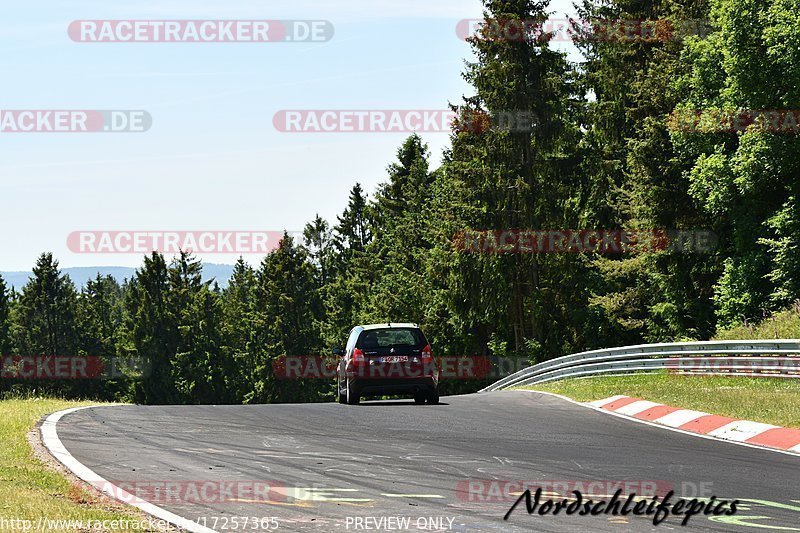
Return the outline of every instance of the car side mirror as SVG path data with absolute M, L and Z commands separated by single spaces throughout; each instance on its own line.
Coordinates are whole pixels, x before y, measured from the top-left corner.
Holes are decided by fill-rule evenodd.
M 344 355 L 344 351 L 342 349 L 338 348 L 334 348 L 332 351 L 332 354 L 340 357 Z

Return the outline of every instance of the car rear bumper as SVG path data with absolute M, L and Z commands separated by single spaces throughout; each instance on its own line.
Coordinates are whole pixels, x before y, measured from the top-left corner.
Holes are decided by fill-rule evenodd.
M 353 392 L 359 396 L 376 396 L 402 394 L 413 394 L 434 392 L 437 388 L 437 384 L 433 377 L 420 377 L 418 378 L 391 378 L 377 379 L 357 378 L 350 381 L 350 385 Z

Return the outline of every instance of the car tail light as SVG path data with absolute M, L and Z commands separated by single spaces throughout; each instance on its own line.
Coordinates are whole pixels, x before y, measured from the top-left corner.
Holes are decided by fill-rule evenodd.
M 422 351 L 421 356 L 421 360 L 423 364 L 428 364 L 432 362 L 433 361 L 432 356 L 432 350 L 430 344 L 429 344 L 425 346 L 425 347 Z
M 355 348 L 353 354 L 352 360 L 354 366 L 364 366 L 366 363 L 364 355 L 361 349 Z

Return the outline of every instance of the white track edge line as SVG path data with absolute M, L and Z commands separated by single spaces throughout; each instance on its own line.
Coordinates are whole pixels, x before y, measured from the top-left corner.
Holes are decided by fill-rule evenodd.
M 509 391 L 495 391 L 498 392 L 517 392 L 541 394 L 556 397 L 567 401 L 576 405 L 631 421 L 662 429 L 709 440 L 724 443 L 777 453 L 796 457 L 800 457 L 800 449 L 796 451 L 786 450 L 742 442 L 733 441 L 698 433 L 687 431 L 621 414 L 601 408 L 595 407 L 587 403 L 582 403 L 562 395 L 548 392 L 524 389 L 513 389 Z M 795 448 L 800 448 L 799 445 Z
M 146 513 L 192 533 L 219 533 L 214 530 L 182 517 L 149 502 L 140 501 L 136 502 L 134 496 L 106 480 L 81 463 L 69 453 L 59 438 L 57 432 L 57 423 L 63 417 L 77 411 L 98 407 L 113 407 L 105 405 L 70 408 L 48 415 L 42 423 L 40 428 L 43 445 L 47 448 L 51 455 L 75 475 L 103 493 L 117 500 L 137 508 Z M 130 498 L 127 502 L 124 498 Z

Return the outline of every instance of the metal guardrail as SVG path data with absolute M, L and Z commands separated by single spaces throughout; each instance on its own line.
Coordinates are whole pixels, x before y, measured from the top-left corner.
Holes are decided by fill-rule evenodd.
M 527 385 L 568 378 L 587 377 L 601 375 L 623 375 L 640 372 L 651 372 L 666 369 L 671 372 L 689 374 L 715 374 L 769 377 L 800 377 L 800 339 L 762 341 L 758 340 L 718 341 L 648 344 L 588 351 L 553 359 L 527 368 L 505 377 L 479 392 L 495 391 L 515 386 Z

